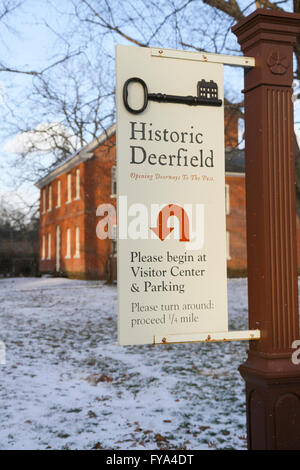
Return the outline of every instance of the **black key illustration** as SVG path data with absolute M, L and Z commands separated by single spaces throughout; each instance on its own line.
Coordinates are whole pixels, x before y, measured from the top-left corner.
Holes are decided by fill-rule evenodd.
M 148 89 L 146 83 L 141 78 L 135 77 L 127 79 L 123 87 L 123 100 L 125 108 L 132 114 L 140 114 L 146 109 L 149 100 L 161 103 L 167 103 L 186 104 L 192 106 L 214 106 L 218 107 L 222 106 L 222 100 L 218 98 L 218 86 L 212 79 L 208 82 L 203 79 L 197 83 L 197 96 L 181 96 L 158 93 L 148 93 Z M 144 94 L 144 101 L 140 109 L 135 109 L 130 106 L 128 102 L 128 88 L 130 83 L 137 83 L 142 86 Z

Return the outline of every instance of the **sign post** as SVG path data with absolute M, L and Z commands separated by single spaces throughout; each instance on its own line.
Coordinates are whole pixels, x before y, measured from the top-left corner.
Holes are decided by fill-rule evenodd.
M 299 339 L 299 322 L 297 276 L 297 253 L 296 234 L 294 138 L 292 91 L 293 69 L 293 47 L 300 32 L 300 15 L 259 9 L 237 24 L 233 29 L 244 53 L 256 58 L 256 67 L 245 73 L 245 134 L 248 274 L 249 324 L 251 328 L 259 328 L 261 332 L 261 341 L 250 344 L 247 362 L 239 368 L 246 383 L 248 449 L 287 450 L 300 449 L 300 365 L 292 362 L 293 342 Z

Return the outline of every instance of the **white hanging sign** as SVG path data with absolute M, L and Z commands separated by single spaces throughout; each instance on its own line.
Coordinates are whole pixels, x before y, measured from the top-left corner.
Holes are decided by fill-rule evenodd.
M 225 191 L 223 64 L 215 62 L 206 62 L 189 59 L 190 53 L 172 51 L 169 56 L 163 51 L 135 47 L 117 46 L 116 66 L 117 78 L 116 93 L 117 115 L 117 178 L 118 200 L 118 291 L 119 313 L 118 326 L 119 344 L 125 345 L 167 342 L 167 338 L 177 337 L 176 341 L 188 341 L 198 335 L 205 338 L 214 333 L 228 332 L 227 302 Z

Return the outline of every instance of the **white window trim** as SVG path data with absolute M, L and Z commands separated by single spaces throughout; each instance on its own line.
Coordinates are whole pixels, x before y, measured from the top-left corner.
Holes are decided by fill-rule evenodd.
M 75 259 L 79 259 L 80 257 L 80 227 L 78 226 L 76 227 L 75 228 L 75 252 L 74 257 Z
M 57 182 L 57 203 L 56 208 L 62 207 L 61 206 L 61 182 L 59 179 Z
M 229 231 L 226 231 L 226 256 L 227 260 L 231 260 L 232 259 L 230 255 L 230 235 Z
M 49 185 L 48 192 L 48 211 L 49 213 L 52 209 L 52 187 L 53 186 Z
M 48 237 L 47 242 L 48 246 L 47 247 L 47 260 L 51 260 L 51 233 L 48 233 Z
M 75 200 L 79 200 L 80 198 L 80 169 L 76 169 L 76 177 L 75 175 L 76 181 L 76 195 L 74 199 Z
M 68 173 L 67 176 L 67 199 L 66 204 L 68 204 L 72 202 L 72 182 L 71 173 Z
M 45 214 L 46 210 L 46 189 L 43 189 L 42 192 L 42 214 Z
M 70 259 L 71 257 L 71 231 L 69 227 L 66 232 L 66 254 L 65 259 Z
M 41 260 L 45 260 L 46 248 L 46 239 L 45 235 L 42 235 L 42 249 Z

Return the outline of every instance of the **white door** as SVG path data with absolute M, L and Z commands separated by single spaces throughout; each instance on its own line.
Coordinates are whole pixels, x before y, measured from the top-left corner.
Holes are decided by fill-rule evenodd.
M 60 228 L 61 227 L 57 226 L 56 233 L 56 272 L 59 272 L 60 270 L 60 256 L 61 238 L 61 233 Z

